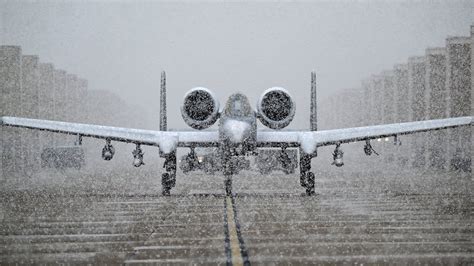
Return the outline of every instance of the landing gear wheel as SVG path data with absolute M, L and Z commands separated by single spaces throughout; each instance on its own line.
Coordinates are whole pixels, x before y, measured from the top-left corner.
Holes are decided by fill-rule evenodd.
M 176 153 L 174 152 L 163 156 L 165 157 L 165 161 L 162 167 L 166 170 L 165 171 L 162 175 L 162 181 L 161 179 L 162 189 L 162 195 L 167 196 L 171 195 L 170 194 L 170 190 L 175 186 L 176 182 L 176 165 L 177 167 L 176 158 Z
M 226 196 L 231 196 L 232 194 L 232 178 L 231 176 L 227 176 L 225 180 L 225 184 Z
M 313 172 L 308 172 L 306 175 L 306 195 L 311 196 L 315 194 L 315 176 Z
M 170 188 L 167 188 L 163 187 L 162 190 L 162 196 L 170 196 Z
M 231 196 L 232 194 L 232 176 L 234 172 L 234 167 L 231 160 L 232 157 L 229 151 L 229 149 L 224 148 L 221 154 L 222 158 L 223 173 L 225 178 L 224 184 L 225 186 L 226 196 Z
M 163 173 L 162 176 L 162 182 L 161 180 L 162 186 L 162 195 L 164 196 L 168 196 L 170 195 L 170 191 L 174 184 L 174 180 L 171 175 L 170 173 Z
M 304 188 L 306 188 L 308 186 L 307 181 L 307 173 L 300 173 L 300 185 Z
M 312 156 L 308 154 L 305 154 L 301 149 L 300 152 L 300 182 L 301 186 L 305 188 L 306 192 L 306 195 L 310 196 L 315 194 L 315 177 L 314 173 L 309 171 L 311 168 L 311 162 Z
M 286 175 L 294 174 L 295 170 L 294 168 L 289 168 L 291 169 L 286 168 L 283 170 Z

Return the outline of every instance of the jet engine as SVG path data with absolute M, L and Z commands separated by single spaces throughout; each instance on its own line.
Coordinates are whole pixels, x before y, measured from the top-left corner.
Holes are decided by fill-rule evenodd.
M 219 103 L 217 99 L 211 91 L 205 88 L 201 87 L 197 87 L 192 89 L 185 94 L 183 103 L 181 107 L 181 113 L 183 118 L 187 125 L 195 129 L 204 129 L 209 127 L 215 123 L 219 116 Z
M 257 108 L 259 120 L 266 126 L 272 129 L 281 129 L 289 125 L 293 118 L 295 114 L 295 103 L 288 92 L 284 89 L 279 87 L 273 87 L 265 91 L 260 98 L 257 104 Z

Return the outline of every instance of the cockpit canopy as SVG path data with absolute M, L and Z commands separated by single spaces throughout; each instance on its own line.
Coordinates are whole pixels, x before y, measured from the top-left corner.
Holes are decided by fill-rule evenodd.
M 251 116 L 253 111 L 248 100 L 248 98 L 244 95 L 240 93 L 236 93 L 236 94 L 231 95 L 228 99 L 225 106 L 224 113 L 226 116 L 233 117 L 240 117 Z

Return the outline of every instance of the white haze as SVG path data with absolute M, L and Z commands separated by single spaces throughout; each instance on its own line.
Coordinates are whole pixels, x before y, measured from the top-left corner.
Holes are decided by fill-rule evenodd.
M 404 62 L 410 56 L 424 54 L 425 47 L 444 46 L 447 35 L 467 35 L 469 26 L 474 20 L 473 1 L 390 1 L 286 2 L 242 2 L 224 3 L 218 2 L 184 3 L 156 2 L 33 2 L 0 1 L 0 44 L 22 45 L 24 54 L 38 54 L 42 62 L 53 62 L 55 66 L 89 79 L 89 89 L 106 89 L 117 93 L 128 103 L 139 106 L 157 122 L 147 126 L 157 130 L 158 124 L 160 71 L 166 69 L 168 77 L 169 126 L 173 128 L 186 128 L 178 111 L 183 94 L 192 87 L 203 86 L 212 89 L 223 104 L 227 96 L 236 91 L 245 92 L 254 103 L 262 91 L 271 86 L 281 86 L 290 90 L 297 102 L 297 114 L 291 128 L 307 128 L 309 123 L 309 82 L 311 69 L 317 70 L 319 95 L 324 96 L 345 88 L 357 87 L 361 79 L 383 69 L 391 69 L 394 63 Z

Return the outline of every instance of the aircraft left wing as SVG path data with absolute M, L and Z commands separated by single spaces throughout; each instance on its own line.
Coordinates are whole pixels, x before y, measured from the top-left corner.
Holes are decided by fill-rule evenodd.
M 462 117 L 422 121 L 380 125 L 320 131 L 295 131 L 291 132 L 279 131 L 270 132 L 266 131 L 259 131 L 257 135 L 257 146 L 262 147 L 280 147 L 284 145 L 291 147 L 301 147 L 304 152 L 310 154 L 314 153 L 317 147 L 331 145 L 339 143 L 346 143 L 387 137 L 410 134 L 421 132 L 466 126 L 471 126 L 474 122 L 474 117 L 470 116 L 466 117 Z
M 47 131 L 72 135 L 78 135 L 84 137 L 89 137 L 101 139 L 109 139 L 115 141 L 155 146 L 158 146 L 163 153 L 169 153 L 173 151 L 178 147 L 184 147 L 194 145 L 204 147 L 215 147 L 218 143 L 218 135 L 216 131 L 205 131 L 201 132 L 189 131 L 181 131 L 177 132 L 167 131 L 158 131 L 97 125 L 90 124 L 74 123 L 46 120 L 32 119 L 16 117 L 2 117 L 0 125 L 7 126 L 25 128 Z

